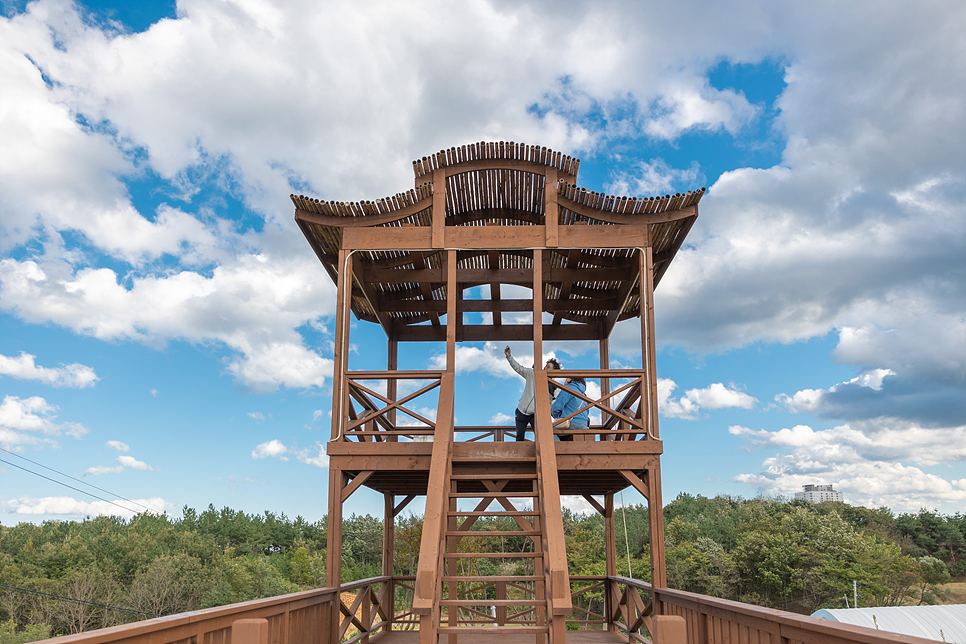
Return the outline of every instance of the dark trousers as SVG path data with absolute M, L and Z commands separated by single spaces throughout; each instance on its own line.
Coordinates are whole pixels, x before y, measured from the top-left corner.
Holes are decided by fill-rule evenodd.
M 535 429 L 533 414 L 523 414 L 519 409 L 515 409 L 516 441 L 524 441 L 528 426 Z

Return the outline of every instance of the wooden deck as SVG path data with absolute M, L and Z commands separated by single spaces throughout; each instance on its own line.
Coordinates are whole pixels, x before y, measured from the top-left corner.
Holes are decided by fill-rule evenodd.
M 546 635 L 522 634 L 516 636 L 509 634 L 503 633 L 495 634 L 458 634 L 458 644 L 533 644 L 537 641 L 546 642 Z M 616 632 L 596 631 L 567 631 L 567 644 L 626 644 L 628 640 L 627 635 Z M 392 631 L 371 638 L 370 643 L 375 644 L 419 644 L 419 631 Z M 450 644 L 449 635 L 444 634 L 439 636 L 439 644 Z
M 600 495 L 617 493 L 630 485 L 620 471 L 639 472 L 657 464 L 664 444 L 660 441 L 578 441 L 554 442 L 559 477 L 560 493 L 567 495 Z M 382 493 L 426 495 L 429 479 L 433 443 L 393 443 L 385 442 L 367 443 L 329 442 L 326 451 L 335 467 L 348 472 L 373 471 L 364 486 Z M 474 469 L 482 478 L 493 465 L 506 466 L 518 461 L 533 463 L 535 444 L 529 440 L 525 442 L 467 442 L 453 444 L 453 462 Z

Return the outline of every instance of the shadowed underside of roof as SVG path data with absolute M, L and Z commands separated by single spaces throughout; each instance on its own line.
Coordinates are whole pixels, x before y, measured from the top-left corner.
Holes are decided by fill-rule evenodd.
M 493 313 L 493 326 L 501 326 L 502 313 L 529 312 L 528 299 L 501 299 L 500 284 L 532 288 L 533 248 L 542 248 L 544 311 L 553 315 L 552 329 L 574 325 L 595 326 L 593 331 L 558 330 L 557 336 L 607 337 L 615 322 L 640 315 L 639 274 L 641 240 L 647 238 L 652 250 L 655 287 L 660 281 L 697 216 L 697 205 L 706 190 L 646 198 L 619 197 L 586 190 L 575 185 L 580 160 L 542 147 L 503 142 L 466 145 L 414 161 L 415 189 L 376 201 L 337 202 L 292 195 L 297 222 L 333 280 L 337 280 L 339 249 L 353 250 L 344 242 L 351 229 L 397 229 L 380 233 L 386 245 L 356 252 L 352 309 L 359 319 L 378 322 L 386 326 L 411 326 L 426 323 L 439 329 L 439 316 L 446 313 L 446 244 L 420 246 L 413 235 L 428 234 L 434 225 L 434 209 L 441 208 L 445 214 L 439 223 L 446 239 L 460 240 L 456 252 L 461 312 Z M 599 232 L 591 246 L 567 247 L 567 239 L 588 239 L 578 232 Z M 489 286 L 488 300 L 461 299 L 479 294 L 469 288 Z M 432 332 L 416 330 L 410 339 L 434 339 Z M 550 239 L 562 230 L 557 246 L 543 242 L 544 230 Z M 498 338 L 515 339 L 504 328 Z M 438 194 L 435 185 L 445 185 L 443 195 Z

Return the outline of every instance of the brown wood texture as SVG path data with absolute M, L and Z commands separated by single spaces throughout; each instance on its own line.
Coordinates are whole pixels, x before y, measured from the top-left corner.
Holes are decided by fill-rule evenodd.
M 495 141 L 454 147 L 415 161 L 416 189 L 381 200 L 353 202 L 329 202 L 293 195 L 297 222 L 330 276 L 336 278 L 342 266 L 338 260 L 339 249 L 361 251 L 354 282 L 358 295 L 351 298 L 351 308 L 360 320 L 378 322 L 389 332 L 396 327 L 411 327 L 429 319 L 437 328 L 448 288 L 438 253 L 444 249 L 460 249 L 457 290 L 484 283 L 491 285 L 491 302 L 500 302 L 500 284 L 530 283 L 516 273 L 532 274 L 527 252 L 535 248 L 555 249 L 544 257 L 543 289 L 556 328 L 562 319 L 602 329 L 594 339 L 606 338 L 617 321 L 640 315 L 640 299 L 633 290 L 635 248 L 654 248 L 653 285 L 657 286 L 694 221 L 704 190 L 649 198 L 616 197 L 579 188 L 575 183 L 580 160 L 541 147 Z M 501 307 L 489 306 L 496 318 L 490 329 L 465 335 L 465 340 L 514 340 L 516 336 L 499 337 Z M 401 341 L 427 340 L 424 331 L 398 334 Z M 611 277 L 593 274 L 604 267 L 619 272 Z M 481 253 L 483 264 L 465 253 L 474 250 Z M 474 275 L 481 268 L 489 269 L 486 276 Z M 567 276 L 554 270 L 565 268 L 573 273 Z

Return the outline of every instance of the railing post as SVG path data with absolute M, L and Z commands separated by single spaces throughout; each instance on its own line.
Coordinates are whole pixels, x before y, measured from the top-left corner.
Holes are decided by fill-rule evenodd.
M 359 590 L 360 593 L 364 593 L 360 608 L 361 610 L 361 622 L 365 630 L 362 634 L 361 640 L 362 644 L 369 644 L 369 640 L 372 621 L 371 609 L 373 598 L 373 586 L 370 584 Z
M 687 626 L 684 618 L 680 616 L 662 615 L 658 615 L 653 617 L 654 631 L 654 644 L 687 644 Z
M 269 628 L 267 619 L 240 619 L 233 622 L 231 628 L 231 640 L 232 644 L 268 644 Z

